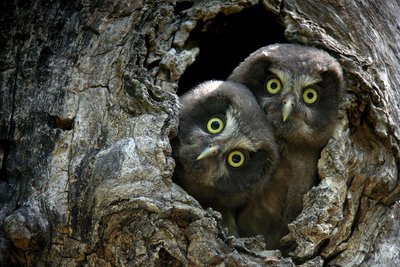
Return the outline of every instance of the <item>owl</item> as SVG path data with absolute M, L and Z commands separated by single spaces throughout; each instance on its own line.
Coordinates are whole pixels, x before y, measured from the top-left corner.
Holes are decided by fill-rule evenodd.
M 279 147 L 280 161 L 272 176 L 271 181 L 279 184 L 279 191 L 272 191 L 271 187 L 264 188 L 242 211 L 238 218 L 238 229 L 245 235 L 264 234 L 270 248 L 277 247 L 281 236 L 287 232 L 286 224 L 294 220 L 301 211 L 303 195 L 318 183 L 317 164 L 322 149 L 329 139 L 336 124 L 336 119 L 340 101 L 344 88 L 344 81 L 341 68 L 338 62 L 326 52 L 315 48 L 292 44 L 274 44 L 260 49 L 254 52 L 237 67 L 233 71 L 227 80 L 242 84 L 249 88 L 255 96 L 260 106 L 264 110 L 268 121 L 272 123 Z M 265 217 L 270 216 L 270 204 L 271 198 L 277 198 L 283 201 L 281 215 L 283 228 L 275 231 L 281 233 L 270 236 L 270 226 L 266 226 Z
M 180 123 L 177 137 L 172 140 L 173 156 L 176 162 L 174 177 L 175 182 L 180 185 L 191 195 L 197 199 L 204 208 L 211 207 L 221 212 L 223 225 L 228 228 L 229 234 L 238 235 L 236 224 L 236 213 L 247 201 L 252 196 L 253 192 L 270 180 L 272 170 L 278 161 L 278 147 L 275 140 L 272 128 L 251 92 L 243 85 L 231 82 L 217 81 L 207 81 L 195 87 L 180 98 L 181 110 Z

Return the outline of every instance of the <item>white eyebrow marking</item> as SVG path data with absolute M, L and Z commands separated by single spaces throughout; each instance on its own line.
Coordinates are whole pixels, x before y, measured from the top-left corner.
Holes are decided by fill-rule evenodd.
M 272 68 L 268 69 L 279 78 L 282 84 L 282 93 L 285 94 L 290 92 L 294 93 L 299 97 L 302 92 L 302 89 L 307 88 L 305 87 L 311 86 L 321 81 L 322 80 L 320 77 L 316 77 L 308 75 L 302 74 L 293 73 L 287 70 L 283 70 L 279 68 L 270 67 Z
M 254 146 L 253 142 L 248 138 L 239 132 L 239 124 L 235 118 L 240 117 L 240 111 L 234 110 L 231 108 L 229 108 L 226 113 L 226 124 L 225 128 L 219 137 L 226 140 L 226 150 L 229 151 L 235 149 L 242 149 L 253 152 L 257 150 Z
M 272 68 L 268 69 L 275 75 L 278 77 L 282 84 L 282 88 L 281 91 L 284 95 L 285 94 L 291 91 L 292 78 L 292 74 L 288 71 L 277 68 L 270 67 Z
M 295 84 L 299 85 L 302 88 L 304 88 L 315 84 L 321 81 L 321 78 L 319 77 L 314 77 L 307 75 L 301 75 L 295 78 Z

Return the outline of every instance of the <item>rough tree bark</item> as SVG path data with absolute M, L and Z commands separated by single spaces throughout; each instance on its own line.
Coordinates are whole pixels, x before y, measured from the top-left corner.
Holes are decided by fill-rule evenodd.
M 400 100 L 400 5 L 397 0 L 333 1 L 256 0 L 116 1 L 18 1 L 6 0 L 1 3 L 0 52 L 0 158 L 1 164 L 0 195 L 0 260 L 2 266 L 18 265 L 57 266 L 197 266 L 225 264 L 229 266 L 241 265 L 316 266 L 328 265 L 347 266 L 400 266 L 400 190 L 399 180 Z M 304 211 L 290 226 L 290 233 L 283 241 L 297 244 L 296 250 L 285 258 L 275 251 L 264 251 L 261 239 L 234 239 L 225 235 L 219 224 L 220 216 L 211 210 L 203 210 L 198 203 L 171 181 L 174 167 L 169 140 L 176 135 L 179 111 L 176 87 L 186 69 L 203 55 L 198 37 L 212 30 L 224 32 L 224 21 L 251 9 L 280 22 L 286 42 L 293 42 L 320 47 L 339 59 L 344 69 L 348 84 L 340 115 L 341 123 L 321 155 L 318 165 L 321 182 L 306 195 Z M 276 31 L 274 24 L 252 24 L 244 19 L 241 23 L 262 40 L 257 46 L 267 45 L 277 39 L 267 37 L 269 31 Z M 238 64 L 251 50 L 241 50 L 245 38 L 236 35 L 238 42 L 230 45 L 241 55 L 231 54 Z M 207 78 L 225 78 L 235 66 L 227 63 L 225 77 L 213 77 L 211 73 Z M 185 81 L 200 82 L 186 73 Z M 219 61 L 210 57 L 210 66 Z

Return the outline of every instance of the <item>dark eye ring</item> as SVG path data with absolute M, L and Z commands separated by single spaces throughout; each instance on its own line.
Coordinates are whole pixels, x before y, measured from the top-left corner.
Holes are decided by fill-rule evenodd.
M 303 99 L 306 104 L 311 104 L 315 103 L 318 99 L 318 94 L 317 90 L 316 90 L 312 88 L 306 88 L 303 93 Z
M 276 78 L 271 78 L 266 82 L 265 87 L 268 93 L 272 95 L 274 95 L 278 93 L 281 89 L 282 86 L 280 80 Z
M 221 132 L 224 128 L 224 121 L 219 117 L 211 117 L 207 122 L 207 123 L 206 127 L 208 132 L 212 134 L 217 134 Z
M 244 165 L 246 161 L 246 155 L 242 152 L 238 150 L 232 150 L 228 155 L 227 159 L 228 163 L 231 167 L 238 168 Z

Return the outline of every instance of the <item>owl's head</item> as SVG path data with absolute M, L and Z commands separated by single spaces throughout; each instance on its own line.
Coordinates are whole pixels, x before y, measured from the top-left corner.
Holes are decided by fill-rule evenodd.
M 222 208 L 239 206 L 247 198 L 250 192 L 268 180 L 273 167 L 277 161 L 278 155 L 273 132 L 263 112 L 258 105 L 256 100 L 249 90 L 242 85 L 230 82 L 214 81 L 209 81 L 199 85 L 185 95 L 181 97 L 181 111 L 180 124 L 174 152 L 177 161 L 176 176 L 177 181 L 191 194 L 203 203 L 212 203 Z
M 296 145 L 307 145 L 322 146 L 327 142 L 336 118 L 340 100 L 344 89 L 344 81 L 341 68 L 338 62 L 326 52 L 315 48 L 291 44 L 276 44 L 259 49 L 253 53 L 233 71 L 228 80 L 246 85 L 253 93 L 261 106 L 274 126 L 276 134 L 280 140 Z

